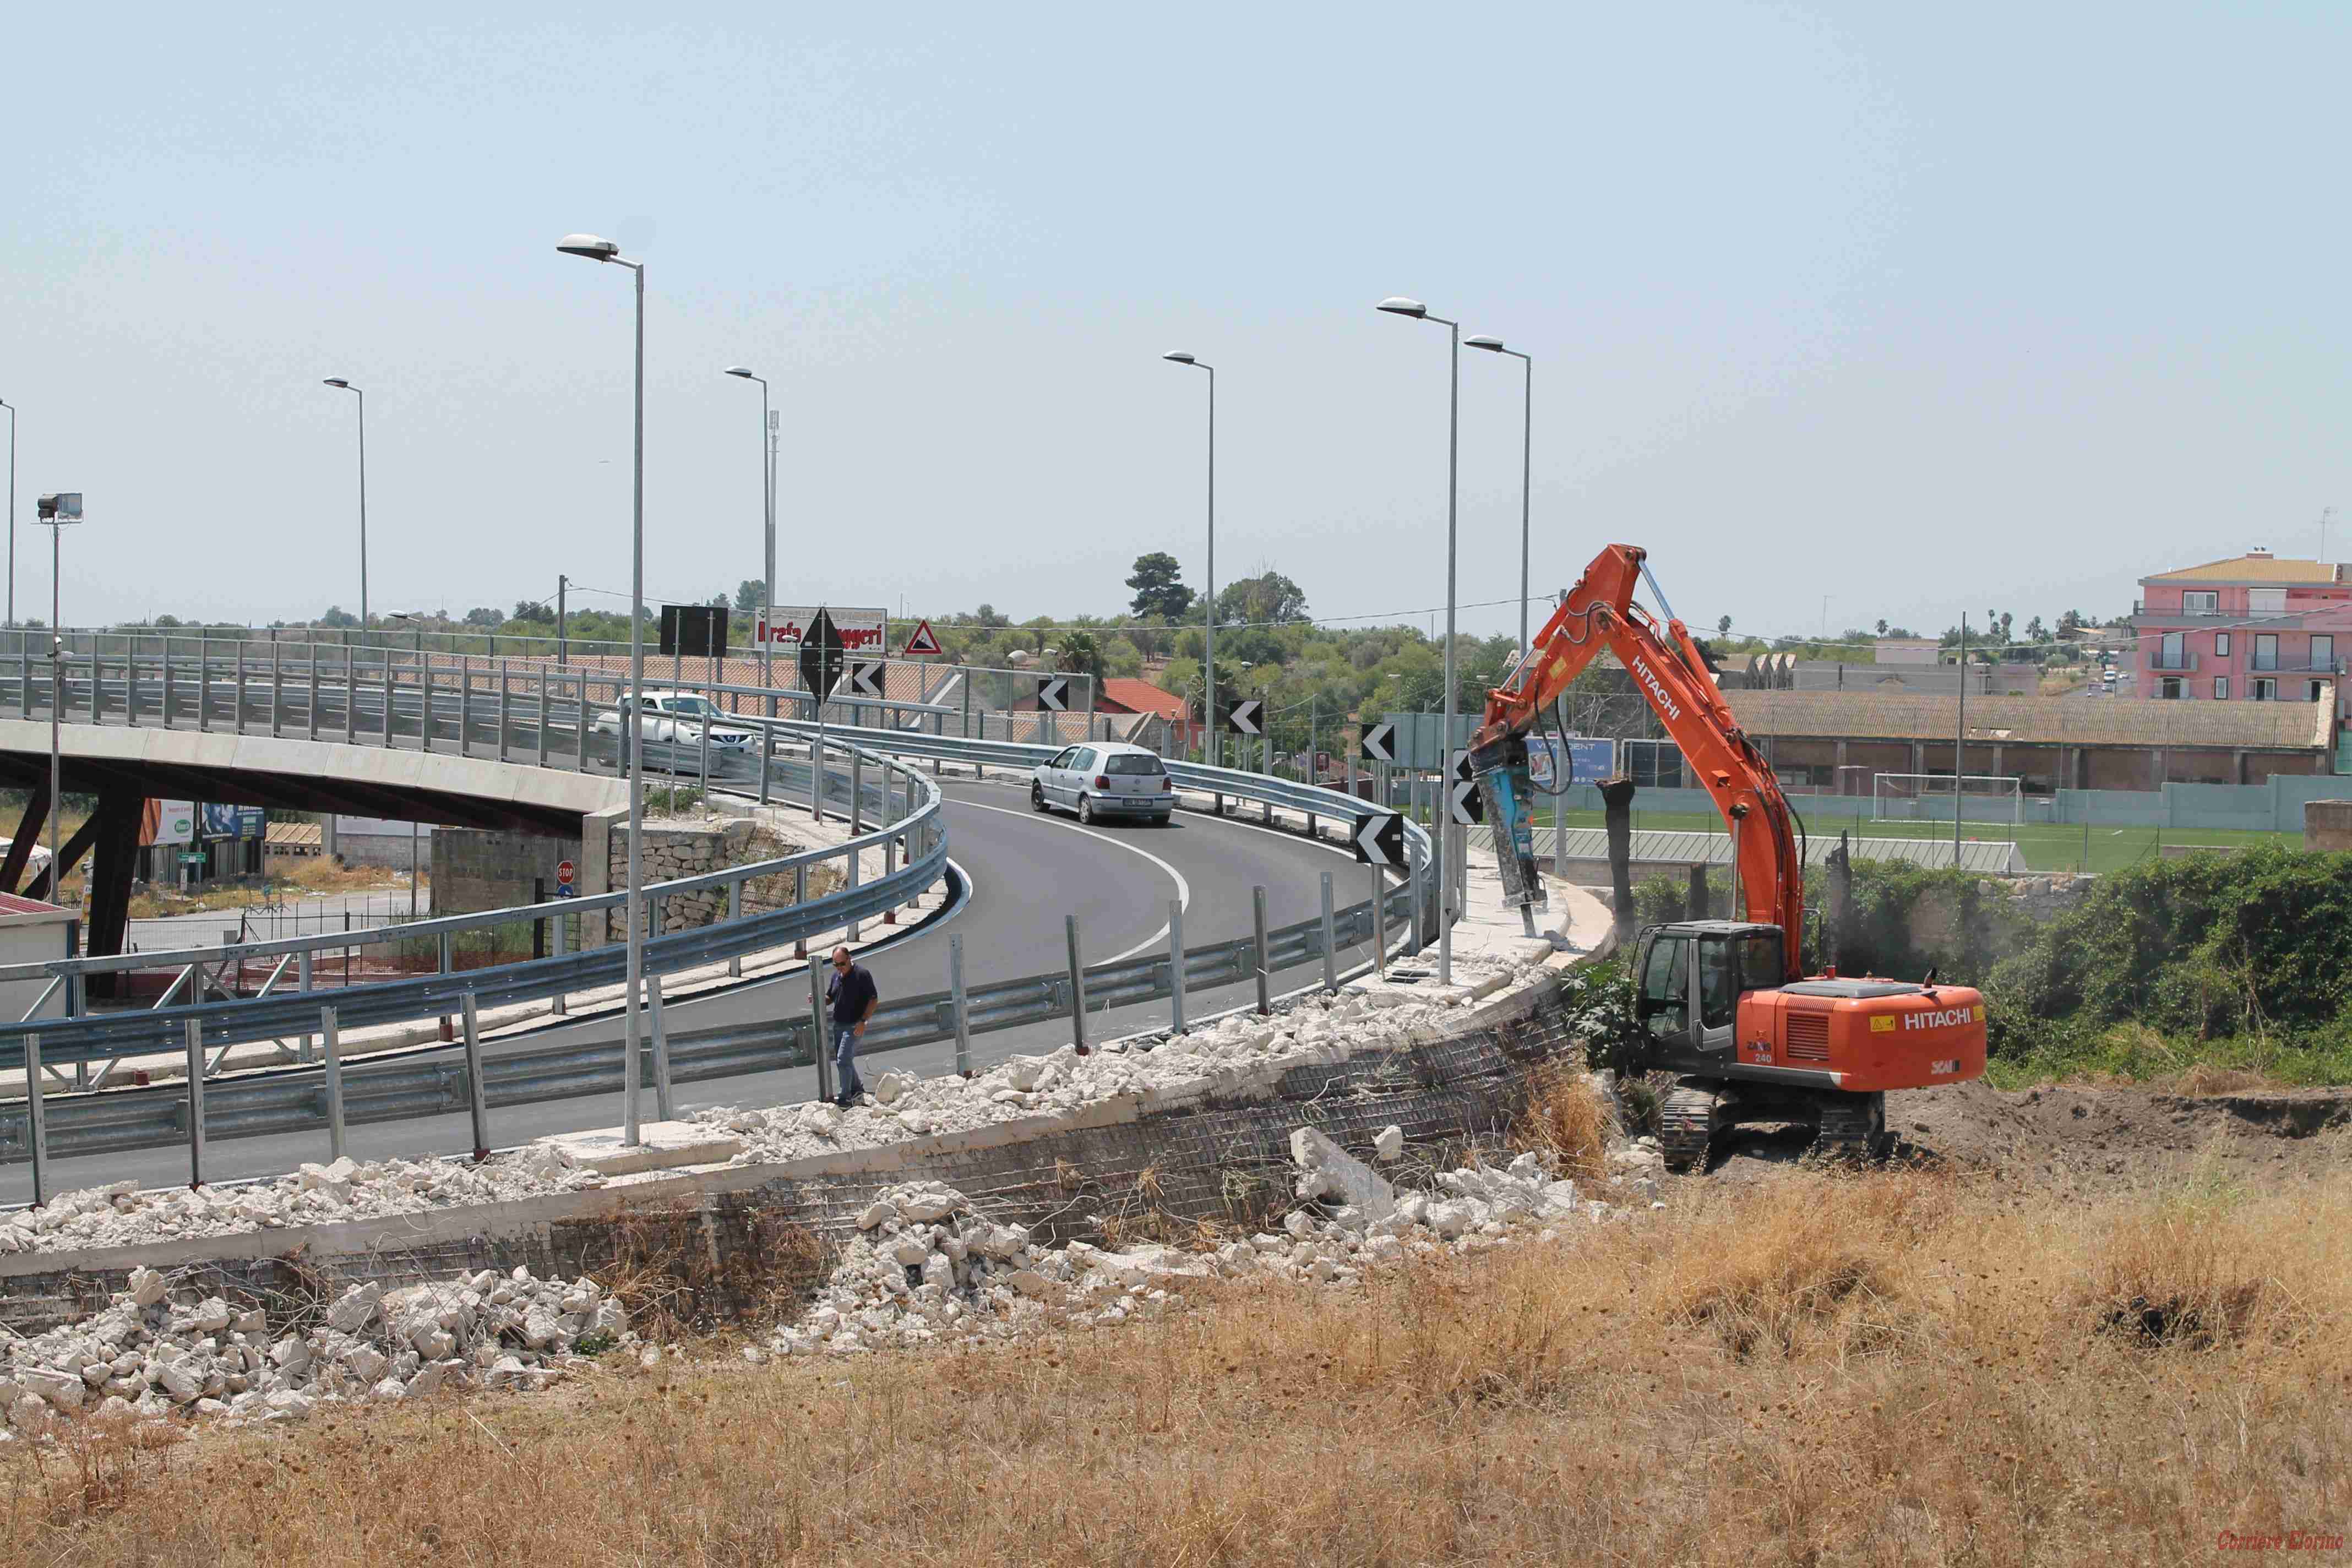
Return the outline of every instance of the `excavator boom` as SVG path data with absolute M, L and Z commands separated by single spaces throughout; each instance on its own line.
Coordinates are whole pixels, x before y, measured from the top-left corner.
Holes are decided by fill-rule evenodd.
M 1787 945 L 1788 979 L 1801 974 L 1795 935 L 1802 931 L 1802 858 L 1790 811 L 1771 769 L 1740 728 L 1683 623 L 1670 617 L 1662 626 L 1633 600 L 1634 587 L 1647 575 L 1645 550 L 1612 543 L 1592 561 L 1532 643 L 1529 656 L 1505 686 L 1491 691 L 1470 752 L 1472 770 L 1486 777 L 1514 774 L 1524 759 L 1526 735 L 1604 646 L 1626 668 L 1721 812 L 1733 838 L 1733 858 L 1748 921 L 1780 926 L 1792 936 Z M 1525 816 L 1525 792 L 1513 784 L 1489 790 L 1499 854 L 1526 837 L 1512 831 Z M 1535 882 L 1532 866 L 1524 868 L 1528 885 Z

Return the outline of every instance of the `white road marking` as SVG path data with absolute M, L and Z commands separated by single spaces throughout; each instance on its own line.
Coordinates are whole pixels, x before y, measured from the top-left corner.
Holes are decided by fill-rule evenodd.
M 1158 867 L 1171 878 L 1178 889 L 1180 908 L 1189 910 L 1191 897 L 1189 882 L 1179 869 L 1163 858 L 1126 841 L 1081 825 L 1061 824 L 1070 831 L 1087 836 L 1139 856 Z M 1168 925 L 1164 922 L 1156 933 L 1135 946 L 1103 962 L 1118 963 L 1161 945 L 1168 934 Z M 1028 818 L 1041 814 L 961 800 L 956 804 L 974 809 Z

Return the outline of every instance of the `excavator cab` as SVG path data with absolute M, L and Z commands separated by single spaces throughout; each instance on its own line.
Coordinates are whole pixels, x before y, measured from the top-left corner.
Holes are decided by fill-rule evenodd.
M 1637 1016 L 1665 1067 L 1682 1068 L 1727 1058 L 1734 1050 L 1741 997 L 1781 985 L 1787 976 L 1783 931 L 1769 924 L 1711 921 L 1680 922 L 1647 928 L 1641 933 L 1636 952 Z

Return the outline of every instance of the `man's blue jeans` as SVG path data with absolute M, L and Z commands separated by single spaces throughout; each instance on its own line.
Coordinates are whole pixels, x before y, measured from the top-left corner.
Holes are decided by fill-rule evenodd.
M 858 1039 L 855 1026 L 836 1026 L 834 1058 L 836 1097 L 852 1099 L 866 1092 L 856 1068 L 855 1058 Z

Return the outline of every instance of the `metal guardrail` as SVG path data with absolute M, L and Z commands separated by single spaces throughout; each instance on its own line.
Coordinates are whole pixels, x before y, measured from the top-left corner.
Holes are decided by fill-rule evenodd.
M 177 1081 L 100 1094 L 45 1097 L 47 1158 L 68 1158 L 182 1145 L 189 1142 L 189 1088 Z M 342 1123 L 362 1124 L 465 1112 L 474 1100 L 467 1053 L 459 1045 L 410 1047 L 340 1069 Z M 642 1088 L 664 1094 L 668 1085 L 809 1066 L 815 1061 L 816 1021 L 803 1017 L 671 1036 L 641 1060 Z M 221 1078 L 204 1086 L 204 1120 L 207 1140 L 337 1131 L 325 1078 L 314 1069 L 281 1068 Z M 615 1041 L 529 1048 L 480 1058 L 484 1101 L 490 1110 L 622 1090 L 625 1077 L 624 1045 Z M 1070 978 L 1055 973 L 970 987 L 963 999 L 967 1033 L 984 1033 L 1072 1017 Z M 859 1058 L 957 1039 L 955 994 L 942 992 L 889 1001 L 876 1010 L 859 1050 Z M 1080 977 L 1087 1013 L 1097 1013 L 1171 996 L 1171 953 L 1087 965 Z M 1257 972 L 1255 935 L 1182 950 L 1186 986 L 1191 991 L 1245 982 Z M 1266 966 L 1271 973 L 1297 967 L 1327 955 L 1320 915 L 1266 933 Z M 0 1109 L 0 1163 L 23 1163 L 31 1155 L 27 1107 L 20 1102 Z M 1374 939 L 1370 901 L 1332 914 L 1330 954 Z M 1399 885 L 1385 899 L 1388 925 L 1410 916 L 1410 889 Z
M 278 968 L 259 997 L 0 1026 L 0 1068 L 26 1064 L 27 1037 L 38 1037 L 37 1072 L 136 1053 L 174 1052 L 184 1040 L 208 1106 L 202 1124 L 220 1136 L 282 1130 L 268 1119 L 299 1115 L 296 1101 L 331 1098 L 313 1071 L 260 1072 L 205 1085 L 202 1050 L 241 1042 L 332 1035 L 337 1027 L 477 1013 L 478 1007 L 558 995 L 624 979 L 625 952 L 615 945 L 459 973 L 447 971 L 447 938 L 459 931 L 618 908 L 624 892 L 381 928 L 356 942 L 340 933 L 184 952 L 0 967 L 0 979 L 49 977 L 76 1004 L 89 973 L 185 959 L 193 964 L 279 957 Z M 937 786 L 905 763 L 875 758 L 887 771 L 877 811 L 887 818 L 894 808 L 889 775 L 907 778 L 907 800 L 922 804 L 847 845 L 657 885 L 646 890 L 654 909 L 669 897 L 804 868 L 808 864 L 880 847 L 887 858 L 906 842 L 908 862 L 874 883 L 850 885 L 820 900 L 649 939 L 646 964 L 650 976 L 738 957 L 850 924 L 908 900 L 944 872 L 947 848 Z M 1082 1038 L 1084 1014 L 1174 994 L 1171 958 L 1157 957 L 1078 970 L 1071 972 L 979 985 L 957 1003 L 948 993 L 891 1004 L 869 1026 L 866 1051 L 887 1050 L 1068 1016 Z M 549 763 L 562 751 L 546 744 L 559 713 L 570 721 L 576 768 L 594 761 L 587 717 L 593 681 L 612 678 L 541 670 L 526 701 L 517 703 L 511 677 L 502 670 L 497 690 L 477 689 L 472 679 L 436 692 L 428 668 L 408 701 L 392 672 L 373 704 L 384 745 L 394 743 L 403 709 L 415 715 L 415 741 L 427 749 L 443 738 L 469 752 L 486 730 L 500 761 L 519 749 Z M 188 684 L 198 728 L 216 707 L 237 731 L 265 719 L 270 734 L 297 723 L 307 734 L 334 728 L 316 721 L 338 701 L 349 732 L 369 704 L 367 689 L 321 684 L 315 668 L 289 672 L 281 659 L 270 672 L 267 704 L 247 700 L 256 680 L 239 657 L 226 700 L 216 700 L 211 669 L 200 668 L 193 684 L 165 667 L 152 685 L 142 679 L 136 654 L 127 654 L 119 710 L 126 722 L 138 722 L 143 700 L 156 720 L 170 721 L 176 689 Z M 1332 910 L 1326 878 L 1326 913 L 1317 921 L 1264 934 L 1264 957 L 1255 954 L 1257 936 L 1183 951 L 1185 989 L 1257 977 L 1263 997 L 1267 973 L 1325 956 L 1328 975 L 1339 948 L 1374 936 L 1370 903 Z M 969 765 L 1027 769 L 1055 754 L 1060 747 L 946 736 L 933 713 L 933 728 L 825 729 L 823 746 L 849 757 L 851 777 L 825 769 L 826 800 L 845 795 L 854 816 L 862 815 L 876 793 L 857 787 L 867 752 Z M 47 1097 L 47 1119 L 65 1154 L 77 1152 L 78 1128 L 115 1128 L 88 1152 L 173 1143 L 187 1136 L 190 1086 Z M 289 963 L 329 950 L 422 939 L 440 944 L 444 973 L 340 990 L 331 1022 L 320 1015 L 322 994 L 307 988 L 270 994 Z M 508 1053 L 486 1061 L 480 1085 L 491 1104 L 604 1091 L 622 1087 L 620 1043 L 559 1053 Z M 1178 788 L 1352 821 L 1368 809 L 1352 796 L 1283 779 L 1173 761 L 1168 769 Z M 741 698 L 791 697 L 759 688 L 702 686 L 713 700 L 738 698 L 723 722 L 764 732 L 759 771 L 764 798 L 772 783 L 806 790 L 814 775 L 779 758 L 778 742 L 789 740 L 819 748 L 816 724 L 740 712 Z M 426 1078 L 400 1089 L 389 1078 L 377 1100 L 355 1093 L 356 1120 L 385 1120 L 466 1107 L 475 1089 L 462 1061 L 435 1060 Z M 710 1042 L 707 1058 L 693 1045 L 677 1064 L 689 1079 L 789 1064 L 786 1052 L 805 1059 L 798 1031 L 817 1027 L 813 1021 L 763 1031 L 760 1065 L 732 1068 L 726 1045 L 740 1030 L 680 1038 Z M 1407 822 L 1413 878 L 1382 895 L 1383 914 L 1412 921 L 1410 945 L 1419 946 L 1427 909 L 1428 835 Z M 49 695 L 21 664 L 13 681 L 0 673 L 0 703 L 29 717 L 35 699 Z M 29 1107 L 19 1107 L 12 1122 L 0 1112 L 0 1162 L 25 1158 Z M 102 723 L 109 709 L 103 655 L 89 659 L 85 711 Z M 135 1100 L 175 1105 L 170 1130 L 151 1111 L 142 1131 L 139 1113 L 119 1109 Z M 658 1046 L 648 1066 L 665 1100 L 673 1067 Z M 412 1068 L 404 1059 L 353 1070 L 353 1080 Z M 299 721 L 287 715 L 289 689 L 305 698 Z M 249 1128 L 237 1106 L 257 1094 Z M 705 779 L 716 779 L 706 749 L 698 760 Z M 569 706 L 549 693 L 574 681 Z M 415 1051 L 446 1058 L 454 1047 L 414 1047 Z M 61 710 L 75 707 L 69 670 Z

